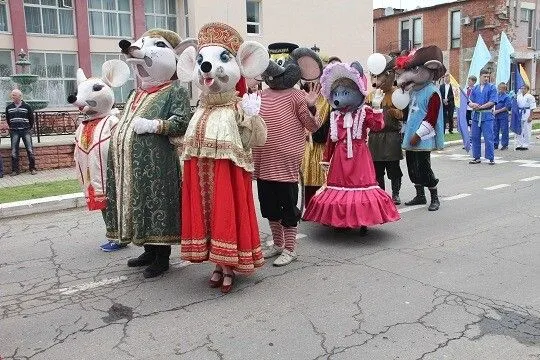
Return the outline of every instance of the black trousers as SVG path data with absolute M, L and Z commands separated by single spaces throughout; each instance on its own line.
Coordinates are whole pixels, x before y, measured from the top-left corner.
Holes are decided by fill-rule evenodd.
M 456 105 L 450 104 L 449 105 L 443 106 L 443 114 L 445 126 L 446 127 L 447 125 L 449 132 L 453 132 L 453 117 L 455 106 Z
M 466 110 L 466 118 L 468 127 L 470 127 L 472 122 L 472 110 Z
M 439 181 L 435 176 L 433 172 L 431 167 L 430 156 L 431 151 L 406 151 L 406 159 L 408 170 L 409 177 L 412 183 L 416 185 L 419 185 L 431 188 L 436 187 Z
M 257 185 L 258 197 L 262 216 L 270 221 L 280 221 L 284 227 L 296 227 L 300 219 L 301 213 L 297 206 L 298 198 L 298 182 L 293 183 L 272 181 L 257 179 Z
M 396 180 L 402 178 L 403 174 L 400 167 L 400 160 L 393 161 L 373 161 L 376 174 L 377 181 L 379 185 L 382 189 L 385 189 L 385 184 L 384 180 L 385 172 L 390 180 Z

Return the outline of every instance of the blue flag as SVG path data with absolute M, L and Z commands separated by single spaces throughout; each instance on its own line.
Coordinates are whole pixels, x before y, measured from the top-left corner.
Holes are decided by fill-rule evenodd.
M 460 133 L 463 141 L 464 149 L 469 153 L 470 145 L 470 135 L 466 118 L 467 104 L 468 99 L 465 93 L 460 89 L 460 104 L 457 115 L 458 123 L 458 130 Z
M 502 82 L 506 83 L 510 80 L 511 72 L 511 56 L 514 52 L 514 49 L 504 31 L 501 34 L 500 41 L 499 54 L 497 63 L 496 82 L 497 85 Z
M 520 74 L 518 66 L 514 64 L 514 95 L 512 99 L 511 117 L 510 124 L 510 130 L 516 134 L 520 135 L 522 131 L 521 120 L 522 115 L 521 114 L 517 102 L 517 96 L 519 89 L 525 85 L 525 82 Z
M 491 54 L 485 43 L 479 34 L 477 41 L 471 61 L 470 68 L 469 67 L 468 77 L 473 75 L 479 79 L 480 72 L 484 66 L 492 59 Z

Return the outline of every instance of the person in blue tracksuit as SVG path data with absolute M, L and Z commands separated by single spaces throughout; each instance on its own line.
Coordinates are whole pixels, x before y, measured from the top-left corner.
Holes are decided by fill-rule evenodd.
M 509 143 L 509 111 L 511 111 L 512 104 L 511 103 L 511 98 L 507 91 L 507 85 L 502 81 L 498 86 L 498 97 L 493 114 L 495 115 L 494 124 L 494 149 L 498 149 L 499 141 L 499 134 L 501 134 L 501 150 L 507 150 Z
M 472 108 L 473 114 L 471 130 L 472 150 L 473 159 L 468 163 L 473 164 L 480 164 L 481 150 L 481 135 L 483 135 L 484 141 L 484 157 L 490 161 L 490 165 L 495 165 L 494 156 L 493 127 L 494 116 L 493 113 L 493 108 L 497 102 L 498 96 L 496 86 L 488 82 L 490 79 L 490 74 L 488 70 L 483 69 L 480 73 L 480 84 L 475 86 L 472 90 L 468 105 Z

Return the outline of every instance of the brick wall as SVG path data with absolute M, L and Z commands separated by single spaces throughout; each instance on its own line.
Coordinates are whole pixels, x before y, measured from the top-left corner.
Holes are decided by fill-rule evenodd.
M 400 22 L 403 20 L 421 17 L 423 28 L 423 45 L 436 45 L 442 49 L 445 57 L 445 64 L 449 70 L 458 80 L 461 84 L 465 83 L 468 70 L 468 62 L 471 58 L 479 33 L 492 53 L 494 62 L 498 51 L 500 33 L 505 30 L 516 50 L 526 48 L 526 39 L 523 34 L 526 23 L 518 22 L 518 28 L 514 27 L 512 22 L 513 14 L 508 17 L 508 10 L 505 0 L 469 0 L 467 1 L 459 1 L 382 17 L 380 11 L 374 13 L 375 35 L 375 51 L 385 53 L 397 51 L 400 45 Z M 468 25 L 461 26 L 461 47 L 457 49 L 450 49 L 450 13 L 455 10 L 460 10 L 462 18 L 468 16 L 472 22 Z M 484 16 L 485 26 L 482 30 L 474 31 L 473 23 L 475 17 Z M 497 66 L 493 65 L 493 73 Z
M 38 170 L 42 170 L 71 167 L 74 167 L 74 161 L 73 159 L 74 147 L 73 143 L 68 145 L 58 145 L 38 146 L 34 145 L 34 150 L 36 161 L 36 166 Z M 11 150 L 8 148 L 0 148 L 0 154 L 3 158 L 4 168 L 4 174 L 7 174 L 11 172 Z M 21 172 L 28 171 L 28 160 L 26 152 L 23 145 L 21 143 L 19 159 L 20 157 L 20 168 Z

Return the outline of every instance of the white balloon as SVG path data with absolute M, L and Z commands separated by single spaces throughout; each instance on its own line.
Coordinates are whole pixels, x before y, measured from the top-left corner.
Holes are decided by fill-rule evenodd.
M 409 92 L 407 91 L 405 92 L 401 89 L 396 89 L 392 94 L 392 102 L 395 107 L 400 110 L 401 110 L 405 109 L 408 105 L 410 100 Z
M 386 67 L 386 59 L 383 54 L 378 53 L 374 53 L 369 56 L 367 60 L 367 67 L 370 72 L 374 75 L 378 75 L 382 73 Z

